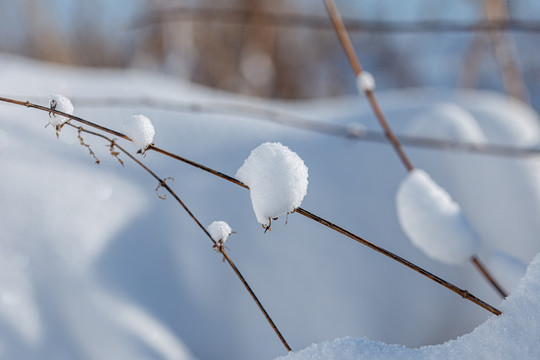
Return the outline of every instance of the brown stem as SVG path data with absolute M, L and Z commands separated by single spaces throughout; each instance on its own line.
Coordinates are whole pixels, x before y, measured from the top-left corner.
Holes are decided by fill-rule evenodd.
M 502 298 L 506 298 L 508 295 L 505 291 L 491 274 L 483 264 L 482 264 L 477 256 L 472 256 L 471 260 L 474 265 L 481 273 L 486 279 L 496 290 L 501 296 Z
M 363 70 L 355 51 L 349 35 L 342 20 L 338 10 L 333 0 L 324 0 L 328 12 L 334 26 L 335 30 L 342 45 L 352 68 L 354 72 L 355 76 L 359 76 Z M 408 171 L 412 171 L 414 167 L 412 163 L 404 151 L 398 139 L 394 134 L 385 117 L 380 107 L 373 91 L 367 89 L 365 93 L 372 108 L 385 134 L 397 153 L 402 162 Z
M 227 261 L 230 266 L 241 281 L 267 320 L 270 325 L 274 330 L 281 341 L 287 350 L 291 351 L 290 347 L 273 321 L 253 291 L 232 260 L 225 251 L 224 247 L 214 240 L 207 230 L 174 191 L 169 186 L 164 179 L 160 177 L 126 150 L 117 144 L 114 140 L 103 135 L 68 123 L 67 125 L 77 128 L 79 132 L 83 132 L 105 139 L 115 146 L 146 171 L 159 182 L 160 186 L 166 189 L 175 199 L 195 222 L 199 227 L 213 243 L 213 248 L 218 248 Z
M 251 288 L 235 265 L 225 250 L 223 246 L 218 246 L 219 252 L 223 255 L 245 287 L 251 296 L 258 306 L 260 310 L 264 315 L 267 320 L 282 343 L 288 351 L 293 351 L 283 336 L 268 314 L 263 306 Z
M 334 26 L 337 34 L 344 49 L 355 74 L 355 76 L 359 76 L 362 72 L 362 68 L 353 46 L 349 35 L 336 6 L 334 0 L 324 0 L 328 12 Z M 385 134 L 393 146 L 405 167 L 409 172 L 414 170 L 414 166 L 404 151 L 398 139 L 394 134 L 383 113 L 372 90 L 365 90 L 365 93 L 374 112 Z M 482 268 L 482 273 L 488 273 L 486 268 Z M 489 279 L 493 278 L 490 274 Z
M 376 245 L 308 211 L 298 207 L 295 211 L 332 229 L 379 252 L 384 255 L 407 266 L 425 276 L 457 293 L 464 298 L 473 302 L 496 315 L 501 315 L 500 311 L 472 295 L 466 290 L 464 290 L 433 275 L 427 271 Z M 198 168 L 249 190 L 249 187 L 238 180 L 232 177 L 218 171 L 158 148 L 154 147 L 150 147 L 158 152 Z M 101 126 L 68 114 L 53 110 L 54 113 L 65 116 L 77 121 L 81 120 L 85 123 L 103 130 L 110 133 L 118 133 Z M 0 97 L 0 101 L 5 101 L 16 104 L 36 108 L 48 112 L 52 110 L 41 106 L 30 106 L 34 104 L 27 102 L 23 102 Z M 159 181 L 163 180 L 157 176 L 130 154 L 119 147 L 124 152 L 126 152 L 129 157 L 133 159 Z M 91 132 L 96 135 L 111 141 L 113 141 L 103 135 L 97 133 Z M 165 183 L 164 187 L 169 191 L 173 190 Z M 120 137 L 129 139 L 124 135 L 119 133 Z M 204 229 L 205 233 L 209 236 L 208 232 Z M 210 235 L 210 239 L 216 244 Z M 70 124 L 67 125 L 75 126 Z

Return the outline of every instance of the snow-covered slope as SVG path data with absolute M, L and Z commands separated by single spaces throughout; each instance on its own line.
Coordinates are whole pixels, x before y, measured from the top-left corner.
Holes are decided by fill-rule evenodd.
M 58 141 L 46 113 L 7 104 L 0 104 L 0 358 L 151 359 L 214 358 L 255 359 L 281 356 L 287 353 L 227 264 L 215 253 L 202 232 L 175 202 L 156 198 L 156 181 L 127 159 L 123 168 L 102 141 L 83 136 L 101 161 L 99 166 L 80 144 L 75 133 L 63 128 Z M 146 73 L 65 68 L 4 56 L 0 60 L 0 94 L 47 103 L 49 94 L 61 94 L 72 99 L 76 115 L 118 130 L 129 115 L 144 114 L 153 120 L 155 145 L 233 176 L 253 149 L 264 142 L 281 142 L 299 155 L 309 169 L 309 188 L 301 206 L 340 225 L 462 287 L 498 307 L 500 299 L 469 264 L 460 267 L 438 264 L 412 246 L 398 225 L 395 204 L 396 191 L 406 172 L 387 144 L 366 143 L 299 130 L 243 116 L 167 111 L 138 105 L 130 107 L 83 107 L 79 96 L 119 97 L 138 96 L 187 101 L 230 102 L 285 112 L 339 124 L 362 123 L 367 129 L 379 129 L 363 97 L 301 102 L 271 102 L 237 97 Z M 296 213 L 272 223 L 272 230 L 265 233 L 255 218 L 248 191 L 182 163 L 150 152 L 140 159 L 162 177 L 174 176 L 172 186 L 205 226 L 216 220 L 226 221 L 235 232 L 227 241 L 231 256 L 294 350 L 327 340 L 350 336 L 412 346 L 441 343 L 471 331 L 489 317 L 489 313 L 400 265 Z M 540 181 L 535 161 L 425 150 L 409 149 L 413 162 L 426 171 L 458 202 L 483 242 L 479 256 L 486 260 L 490 252 L 497 249 L 528 263 L 539 250 Z M 470 138 L 523 146 L 535 145 L 540 138 L 537 115 L 527 107 L 494 93 L 415 89 L 380 93 L 380 101 L 397 133 Z M 426 115 L 449 107 L 454 110 L 443 123 L 448 132 L 424 125 Z M 136 146 L 125 144 L 135 154 Z

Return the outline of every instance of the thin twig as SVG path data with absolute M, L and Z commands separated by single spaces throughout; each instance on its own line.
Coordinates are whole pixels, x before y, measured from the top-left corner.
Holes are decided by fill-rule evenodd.
M 363 70 L 355 51 L 349 35 L 337 8 L 333 0 L 324 0 L 324 2 L 337 34 L 346 54 L 350 64 L 354 72 L 355 76 L 359 76 Z M 401 146 L 400 142 L 394 134 L 385 117 L 379 105 L 374 92 L 366 89 L 365 94 L 385 134 L 388 138 L 407 170 L 410 171 L 415 168 Z
M 473 264 L 479 271 L 491 284 L 497 291 L 501 296 L 502 298 L 506 298 L 508 295 L 507 293 L 496 280 L 487 269 L 481 262 L 477 256 L 473 256 L 471 260 Z
M 173 7 L 149 12 L 137 18 L 129 27 L 134 28 L 142 28 L 150 26 L 160 25 L 164 23 L 186 21 L 231 23 L 232 24 L 244 24 L 248 22 L 273 26 L 310 28 L 324 30 L 332 29 L 332 25 L 328 22 L 328 18 L 323 16 L 313 16 L 285 13 L 275 13 L 228 8 L 184 7 Z M 387 33 L 414 33 L 437 32 L 476 32 L 501 31 L 540 32 L 540 22 L 515 19 L 506 21 L 473 21 L 469 22 L 436 20 L 432 21 L 399 22 L 393 21 L 373 21 L 348 18 L 344 20 L 349 31 L 354 32 Z
M 292 350 L 285 339 L 268 314 L 265 309 L 260 302 L 251 288 L 237 268 L 225 250 L 223 245 L 218 247 L 218 251 L 222 254 L 243 284 L 254 300 L 257 304 L 260 310 L 264 315 L 285 347 L 288 351 L 292 351 Z
M 414 270 L 423 275 L 444 286 L 468 300 L 473 302 L 496 315 L 500 315 L 501 311 L 479 299 L 468 292 L 432 274 L 418 266 L 350 232 L 302 208 L 298 208 L 294 211 L 300 214 L 324 225 L 356 241 L 361 243 L 382 254 Z M 168 152 L 152 145 L 148 150 L 153 150 L 177 160 L 198 168 L 249 190 L 249 187 L 238 180 L 230 176 L 203 165 Z M 11 101 L 7 101 L 11 103 L 34 108 L 49 112 L 50 109 L 39 106 L 28 106 L 29 102 Z M 150 170 L 131 155 L 127 154 L 155 177 L 158 181 L 162 181 L 157 175 L 153 174 Z M 60 115 L 67 116 L 76 121 L 80 118 L 56 111 L 52 111 Z M 104 131 L 117 134 L 118 133 L 102 126 L 99 126 L 100 130 L 105 129 Z M 207 235 L 209 235 L 206 229 L 197 221 Z M 124 134 L 119 133 L 120 137 L 129 139 Z M 163 187 L 171 191 L 166 182 Z M 83 120 L 85 124 L 94 124 L 86 120 Z M 217 243 L 210 237 L 215 246 Z M 100 134 L 98 136 L 109 139 Z M 119 149 L 124 150 L 116 144 Z
M 336 6 L 334 0 L 324 0 L 325 5 L 339 39 L 346 53 L 354 73 L 357 77 L 362 73 L 363 69 L 354 49 L 349 35 Z M 414 166 L 401 145 L 398 139 L 394 134 L 381 109 L 376 98 L 375 93 L 367 88 L 364 92 L 385 134 L 388 138 L 408 172 L 414 171 Z M 505 293 L 500 291 L 500 288 L 494 278 L 485 267 L 482 266 L 474 255 L 471 260 L 476 267 L 486 278 L 491 285 L 500 293 L 504 299 Z
M 283 344 L 287 351 L 291 351 L 290 347 L 277 327 L 243 276 L 227 253 L 225 251 L 222 246 L 218 246 L 218 244 L 212 237 L 207 230 L 198 219 L 190 210 L 187 206 L 167 183 L 167 178 L 162 178 L 160 177 L 125 149 L 116 143 L 115 140 L 96 132 L 84 129 L 82 126 L 77 127 L 67 122 L 67 125 L 77 128 L 79 132 L 83 132 L 105 139 L 113 146 L 115 146 L 127 156 L 141 167 L 159 182 L 159 186 L 167 190 L 195 222 L 210 240 L 213 244 L 213 248 L 218 247 L 232 269 L 243 284 L 272 328 Z

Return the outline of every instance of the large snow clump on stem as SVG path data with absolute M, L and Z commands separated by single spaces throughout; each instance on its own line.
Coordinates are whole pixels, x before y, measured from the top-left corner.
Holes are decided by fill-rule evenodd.
M 447 264 L 459 264 L 468 261 L 477 251 L 479 247 L 479 239 L 466 218 L 458 204 L 452 200 L 449 194 L 435 182 L 431 178 L 424 170 L 415 169 L 403 180 L 398 190 L 396 202 L 398 218 L 402 228 L 413 244 L 431 258 Z
M 72 115 L 74 111 L 74 108 L 71 102 L 68 98 L 58 94 L 54 94 L 49 96 L 50 100 L 50 108 L 67 114 Z M 58 126 L 64 123 L 70 119 L 66 117 L 59 115 L 51 114 L 49 123 L 54 126 Z
M 122 129 L 125 134 L 130 138 L 138 149 L 143 153 L 153 142 L 155 132 L 154 128 L 150 120 L 146 116 L 142 115 L 133 115 L 124 123 Z
M 279 143 L 266 142 L 254 149 L 237 172 L 235 177 L 250 187 L 250 192 L 253 208 L 258 221 L 265 226 L 269 224 L 271 219 L 275 218 L 282 214 L 290 212 L 298 208 L 307 192 L 308 180 L 308 169 L 301 158 L 287 147 Z

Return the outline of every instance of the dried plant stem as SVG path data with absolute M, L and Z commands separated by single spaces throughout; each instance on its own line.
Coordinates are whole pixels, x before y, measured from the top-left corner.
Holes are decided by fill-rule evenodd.
M 359 76 L 363 70 L 355 51 L 349 35 L 337 8 L 333 0 L 324 0 L 325 5 L 334 27 L 337 34 L 346 54 L 350 64 L 354 72 L 355 76 Z M 366 89 L 365 94 L 385 134 L 397 153 L 407 170 L 410 171 L 414 169 L 414 167 L 388 123 L 380 107 L 373 91 L 367 90 Z
M 260 302 L 251 288 L 230 258 L 228 254 L 225 250 L 223 246 L 218 247 L 220 253 L 222 254 L 243 284 L 252 297 L 256 303 L 260 310 L 264 315 L 281 341 L 284 346 L 288 351 L 292 351 L 292 350 L 285 339 L 268 314 Z
M 252 298 L 255 302 L 260 310 L 283 344 L 287 351 L 291 351 L 290 347 L 277 327 L 243 276 L 225 250 L 225 249 L 216 242 L 194 214 L 190 210 L 171 187 L 167 184 L 166 179 L 160 177 L 129 152 L 115 142 L 115 140 L 96 132 L 84 129 L 81 125 L 78 127 L 68 123 L 66 124 L 78 129 L 79 133 L 84 132 L 104 139 L 110 143 L 111 147 L 114 146 L 136 163 L 159 182 L 159 186 L 167 190 L 181 206 L 205 234 L 213 244 L 213 248 L 218 248 L 225 258 L 230 266 L 249 293 Z
M 464 290 L 434 275 L 414 264 L 344 229 L 302 208 L 298 208 L 294 211 L 300 214 L 324 225 L 394 260 L 395 260 L 455 292 L 464 298 L 473 302 L 496 315 L 500 315 L 501 311 L 470 294 L 467 290 Z M 153 146 L 147 150 L 153 150 L 167 156 L 195 167 L 226 180 L 244 188 L 249 190 L 249 187 L 240 181 L 230 176 L 216 170 Z M 41 106 L 31 106 L 31 103 L 8 99 L 10 103 L 31 107 L 48 112 L 53 112 L 59 115 L 66 116 L 78 122 L 80 118 Z M 116 144 L 115 145 L 122 151 L 148 171 L 162 184 L 163 180 L 154 174 L 145 166 L 139 161 Z M 110 133 L 118 134 L 117 132 L 102 126 L 94 124 L 86 120 L 81 119 L 86 124 L 97 127 L 101 130 Z M 113 141 L 101 134 L 91 132 L 102 138 Z M 173 191 L 165 182 L 163 187 L 169 191 Z M 129 138 L 119 132 L 119 137 L 130 140 Z M 0 97 L 0 101 L 6 101 L 5 98 Z M 203 228 L 204 232 L 209 236 L 208 232 Z M 218 244 L 210 237 L 214 244 Z M 196 222 L 202 227 L 198 221 Z
M 506 298 L 508 295 L 506 292 L 500 285 L 487 269 L 479 259 L 477 256 L 472 256 L 471 260 L 473 264 L 478 270 L 491 284 L 497 291 L 500 295 L 502 298 Z
M 336 6 L 334 0 L 324 0 L 324 2 L 337 34 L 344 49 L 354 72 L 355 76 L 359 76 L 363 70 L 353 46 L 349 35 Z M 405 152 L 396 136 L 395 136 L 382 111 L 378 103 L 374 92 L 370 90 L 365 90 L 365 94 L 385 134 L 388 138 L 408 172 L 414 171 L 414 166 Z M 501 296 L 505 297 L 504 292 L 500 292 L 500 288 L 492 275 L 491 276 L 485 267 L 480 267 L 476 257 L 473 257 L 471 260 L 476 267 L 486 278 L 491 285 L 498 291 Z

